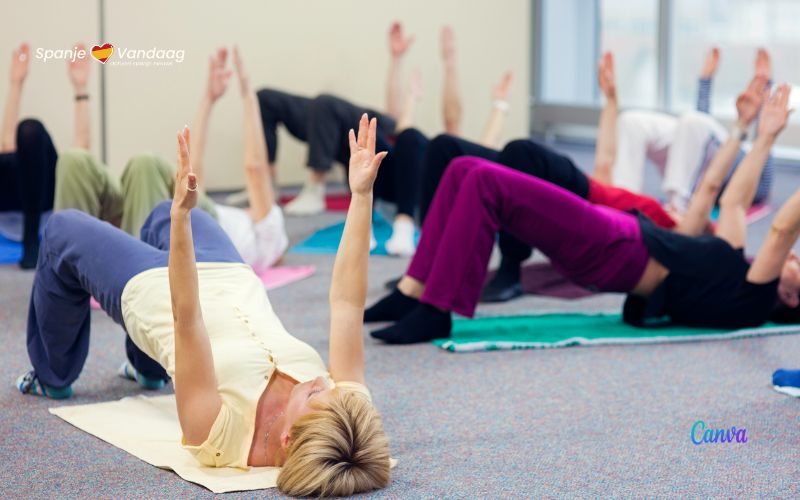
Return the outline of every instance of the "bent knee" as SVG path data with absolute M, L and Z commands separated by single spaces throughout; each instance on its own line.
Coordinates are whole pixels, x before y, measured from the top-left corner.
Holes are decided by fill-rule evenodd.
M 717 123 L 709 114 L 696 111 L 690 111 L 681 114 L 679 117 L 679 123 L 681 126 L 685 126 L 708 129 L 712 128 Z
M 395 147 L 399 147 L 401 145 L 407 145 L 411 146 L 416 145 L 423 145 L 428 142 L 427 138 L 417 129 L 413 128 L 407 128 L 398 134 L 395 141 Z
M 91 153 L 86 150 L 74 148 L 60 153 L 56 163 L 56 173 L 58 178 L 62 179 L 66 177 L 77 176 L 84 177 L 95 170 L 94 162 L 94 158 Z
M 158 156 L 151 154 L 138 154 L 130 158 L 126 165 L 123 174 L 123 180 L 126 179 L 130 180 L 143 178 L 148 179 L 154 178 L 167 179 L 173 175 L 174 169 L 170 164 Z

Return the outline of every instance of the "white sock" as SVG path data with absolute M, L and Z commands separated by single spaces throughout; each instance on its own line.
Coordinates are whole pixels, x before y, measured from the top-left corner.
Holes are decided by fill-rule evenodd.
M 325 211 L 325 188 L 324 184 L 320 183 L 307 182 L 297 197 L 286 205 L 284 209 L 285 213 L 292 215 L 314 215 Z
M 414 223 L 406 219 L 394 220 L 393 227 L 393 232 L 391 237 L 387 241 L 385 245 L 387 252 L 391 255 L 408 257 L 413 255 L 415 251 L 415 244 L 414 240 L 415 232 L 415 228 Z

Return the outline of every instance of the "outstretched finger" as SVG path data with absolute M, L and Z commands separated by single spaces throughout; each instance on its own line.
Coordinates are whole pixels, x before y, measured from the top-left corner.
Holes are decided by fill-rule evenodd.
M 374 154 L 375 152 L 377 129 L 377 119 L 373 117 L 369 122 L 369 126 L 367 142 L 367 150 L 370 154 Z
M 184 172 L 188 163 L 188 149 L 183 133 L 179 131 L 177 134 L 177 145 L 178 167 L 178 173 L 180 177 Z
M 353 155 L 357 152 L 358 148 L 358 145 L 356 141 L 355 131 L 351 128 L 349 131 L 348 135 L 350 151 L 350 154 Z
M 368 125 L 368 118 L 366 113 L 364 113 L 361 118 L 359 124 L 359 128 L 357 136 L 357 143 L 360 148 L 365 148 L 367 143 Z
M 787 84 L 785 83 L 781 86 L 783 87 L 783 91 L 781 97 L 781 101 L 780 103 L 783 109 L 787 108 L 791 92 L 791 87 Z

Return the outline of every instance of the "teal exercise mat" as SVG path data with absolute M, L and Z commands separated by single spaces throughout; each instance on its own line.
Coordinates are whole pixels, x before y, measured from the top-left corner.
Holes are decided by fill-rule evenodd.
M 10 240 L 1 235 L 0 236 L 0 265 L 7 264 L 16 264 L 22 257 L 22 244 L 18 242 Z
M 470 352 L 500 350 L 532 349 L 593 345 L 641 344 L 726 339 L 754 336 L 800 333 L 800 325 L 782 325 L 770 323 L 760 327 L 734 330 L 695 328 L 676 326 L 665 326 L 654 328 L 638 328 L 625 324 L 619 314 L 585 314 L 571 313 L 518 316 L 486 317 L 471 319 L 454 319 L 451 338 L 433 340 L 435 345 L 450 352 Z
M 309 237 L 293 246 L 290 250 L 291 253 L 302 254 L 336 254 L 344 229 L 344 222 L 340 222 L 317 231 Z M 388 255 L 385 246 L 386 241 L 391 237 L 392 231 L 392 225 L 376 211 L 373 214 L 373 221 L 372 223 L 374 235 L 377 242 L 376 248 L 371 251 L 371 255 Z M 415 236 L 415 243 L 418 239 L 419 235 L 418 230 Z

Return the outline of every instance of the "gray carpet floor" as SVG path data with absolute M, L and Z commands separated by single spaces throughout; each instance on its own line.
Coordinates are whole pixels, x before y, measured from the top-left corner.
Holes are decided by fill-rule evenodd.
M 390 486 L 372 496 L 402 498 L 618 497 L 798 497 L 800 493 L 800 401 L 771 391 L 771 374 L 776 367 L 800 366 L 800 336 L 784 336 L 664 345 L 589 347 L 539 351 L 450 354 L 427 344 L 389 348 L 366 337 L 369 385 L 383 414 L 394 457 L 400 460 Z M 136 384 L 115 377 L 115 370 L 124 357 L 123 333 L 103 312 L 93 312 L 90 355 L 71 401 L 55 402 L 19 394 L 12 386 L 14 379 L 29 367 L 24 341 L 28 299 L 33 273 L 2 265 L 0 269 L 0 401 L 0 481 L 3 497 L 58 498 L 91 497 L 207 497 L 211 493 L 168 472 L 151 466 L 49 415 L 47 407 L 107 401 L 141 393 Z M 269 294 L 275 309 L 289 331 L 327 355 L 327 291 L 334 257 L 289 255 L 287 264 L 315 264 L 319 270 L 313 277 Z M 543 311 L 618 311 L 621 296 L 600 295 L 576 301 L 528 297 L 506 305 L 480 307 L 479 313 Z M 699 419 L 716 428 L 747 428 L 747 443 L 694 446 L 690 440 L 690 428 Z M 384 294 L 382 282 L 403 273 L 406 259 L 373 258 L 370 264 L 369 303 Z M 343 217 L 338 213 L 287 221 L 293 242 Z M 800 185 L 800 172 L 782 167 L 775 186 L 775 203 L 783 200 Z M 752 225 L 747 249 L 753 253 L 769 225 L 769 219 Z M 569 151 L 585 165 L 591 150 L 573 147 Z M 278 496 L 277 490 L 236 494 L 242 498 Z M 647 186 L 656 187 L 652 175 Z

